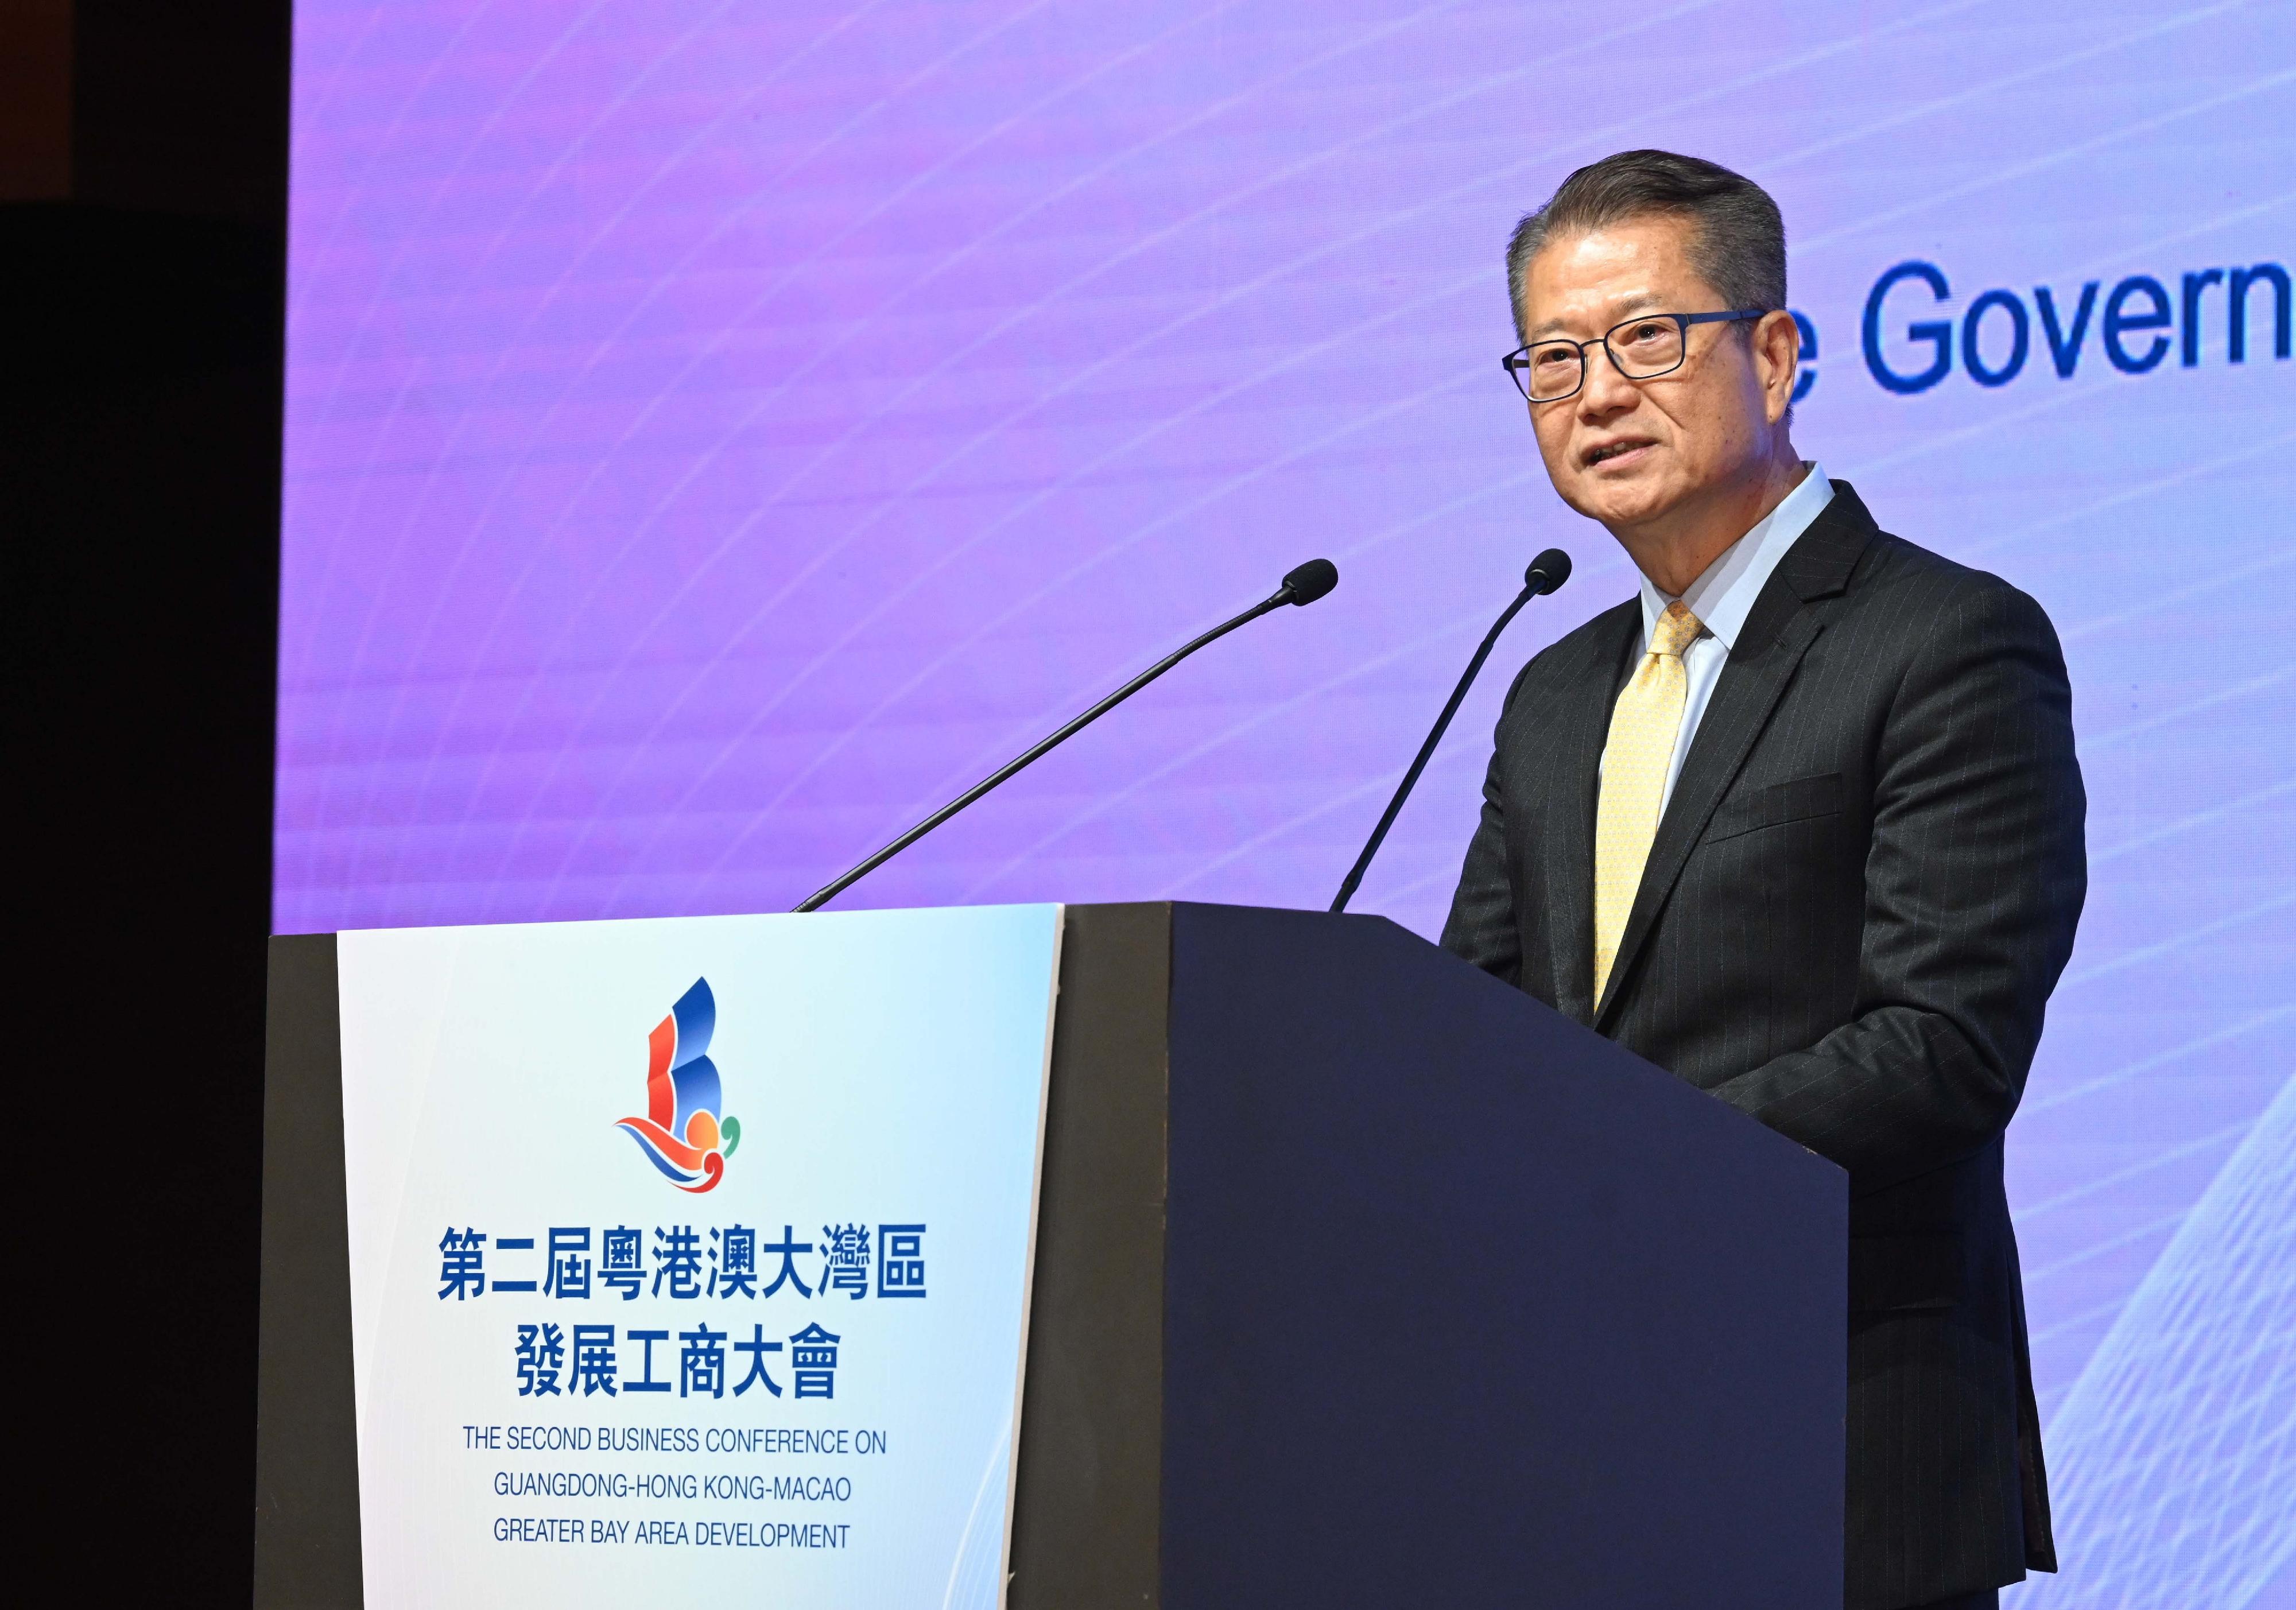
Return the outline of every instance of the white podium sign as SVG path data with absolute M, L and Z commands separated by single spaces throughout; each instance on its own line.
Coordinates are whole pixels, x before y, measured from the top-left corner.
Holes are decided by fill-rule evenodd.
M 1001 1603 L 1061 913 L 1051 906 L 348 932 L 338 942 L 362 1545 L 369 1606 L 722 1605 L 882 1607 Z

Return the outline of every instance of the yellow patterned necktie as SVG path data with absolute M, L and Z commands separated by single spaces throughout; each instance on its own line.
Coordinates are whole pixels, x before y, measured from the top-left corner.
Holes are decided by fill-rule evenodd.
M 1616 702 L 1603 756 L 1595 839 L 1594 1002 L 1602 998 L 1656 832 L 1667 779 L 1685 705 L 1687 679 L 1682 654 L 1702 630 L 1702 623 L 1678 601 L 1670 604 L 1657 622 L 1648 651 Z

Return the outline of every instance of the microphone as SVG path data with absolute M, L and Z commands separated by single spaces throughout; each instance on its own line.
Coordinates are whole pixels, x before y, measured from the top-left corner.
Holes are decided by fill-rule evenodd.
M 814 910 L 1185 660 L 1218 638 L 1286 604 L 1303 607 L 1327 596 L 1338 584 L 1338 571 L 1329 560 L 1316 558 L 1287 572 L 1279 588 L 1266 599 L 1192 640 L 1132 679 L 988 776 L 792 908 L 797 913 Z
M 1525 571 L 1523 589 L 1496 620 L 1477 650 L 1328 909 L 1334 913 L 1344 911 L 1398 815 L 1501 634 L 1530 598 L 1560 589 L 1572 571 L 1570 556 L 1560 549 L 1550 548 L 1539 554 Z

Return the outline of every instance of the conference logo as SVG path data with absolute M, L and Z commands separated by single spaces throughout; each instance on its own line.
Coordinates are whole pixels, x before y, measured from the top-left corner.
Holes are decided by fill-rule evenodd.
M 697 1194 L 713 1189 L 723 1178 L 726 1160 L 736 1150 L 742 1132 L 738 1120 L 725 1114 L 719 1072 L 707 1054 L 714 1031 L 716 1012 L 714 996 L 705 977 L 695 982 L 650 1034 L 646 1086 L 648 1115 L 620 1118 L 615 1126 L 629 1134 L 650 1162 L 682 1190 Z

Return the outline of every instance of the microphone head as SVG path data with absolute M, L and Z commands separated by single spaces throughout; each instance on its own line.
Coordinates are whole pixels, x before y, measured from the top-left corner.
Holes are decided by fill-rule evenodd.
M 1290 594 L 1289 602 L 1297 606 L 1304 606 L 1323 598 L 1335 588 L 1339 579 L 1336 566 L 1329 560 L 1317 558 L 1299 565 L 1283 577 L 1283 590 Z
M 1560 548 L 1550 548 L 1538 554 L 1525 572 L 1525 585 L 1536 594 L 1544 595 L 1558 590 L 1569 579 L 1572 567 L 1570 556 Z

